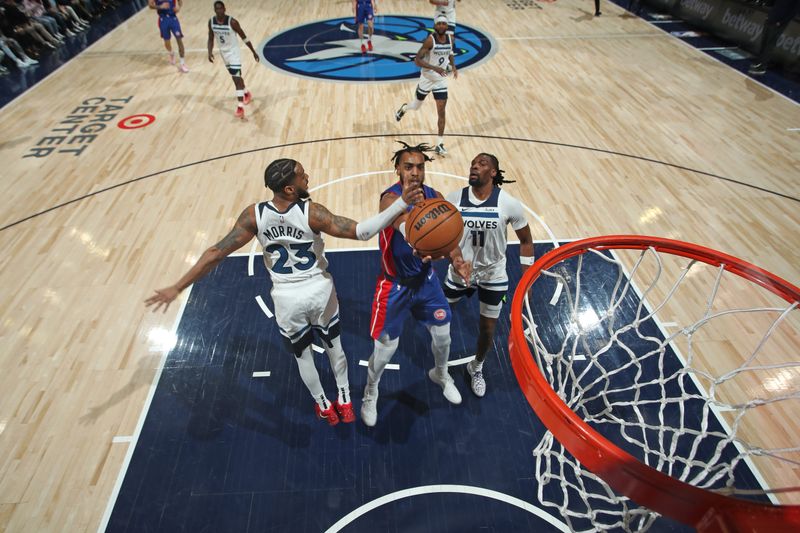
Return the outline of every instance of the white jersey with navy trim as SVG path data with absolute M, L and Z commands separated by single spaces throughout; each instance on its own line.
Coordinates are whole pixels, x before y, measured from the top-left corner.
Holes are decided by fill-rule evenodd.
M 438 43 L 434 35 L 430 35 L 433 42 L 433 46 L 424 60 L 429 64 L 446 69 L 448 69 L 450 62 L 450 56 L 453 55 L 453 49 L 452 36 L 447 33 L 445 43 Z M 446 77 L 441 75 L 434 70 L 423 68 L 421 71 L 421 77 L 425 78 L 431 81 L 438 82 L 436 81 L 446 80 Z
M 437 15 L 443 15 L 447 17 L 449 23 L 454 25 L 456 21 L 455 18 L 455 14 L 456 0 L 448 0 L 447 5 L 436 5 L 434 12 L 434 21 Z
M 482 201 L 475 197 L 470 186 L 461 190 L 455 191 L 447 195 L 446 199 L 457 207 L 462 215 L 464 230 L 460 244 L 464 259 L 473 263 L 473 278 L 480 280 L 484 271 L 504 271 L 506 263 L 507 231 L 506 226 L 510 224 L 514 230 L 520 230 L 528 224 L 521 203 L 509 194 L 498 187 L 494 187 L 489 197 Z
M 238 36 L 232 26 L 233 17 L 226 16 L 222 24 L 217 21 L 216 17 L 212 17 L 210 21 L 212 31 L 214 34 L 218 48 L 225 64 L 230 68 L 241 68 L 241 56 Z
M 263 248 L 264 261 L 274 284 L 300 281 L 325 272 L 328 264 L 324 254 L 324 243 L 320 234 L 316 233 L 311 229 L 308 221 L 309 201 L 302 200 L 292 204 L 284 213 L 277 210 L 272 202 L 263 202 L 256 205 L 257 237 Z

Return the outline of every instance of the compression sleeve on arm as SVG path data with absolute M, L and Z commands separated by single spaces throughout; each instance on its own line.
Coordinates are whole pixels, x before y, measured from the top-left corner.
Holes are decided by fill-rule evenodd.
M 389 225 L 396 218 L 403 213 L 407 206 L 402 197 L 398 197 L 388 208 L 374 216 L 356 224 L 356 237 L 360 240 L 368 240 L 374 236 L 380 231 Z

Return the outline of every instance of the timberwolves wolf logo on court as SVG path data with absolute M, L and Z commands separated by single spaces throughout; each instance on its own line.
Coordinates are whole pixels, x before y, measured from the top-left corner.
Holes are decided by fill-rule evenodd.
M 363 55 L 355 25 L 352 17 L 314 22 L 284 31 L 269 38 L 261 44 L 260 49 L 268 65 L 279 70 L 303 77 L 336 81 L 386 82 L 419 78 L 420 70 L 413 61 L 424 40 L 432 31 L 433 22 L 430 18 L 401 16 L 376 16 L 374 25 L 373 50 Z M 486 33 L 460 23 L 456 27 L 455 42 L 456 66 L 461 70 L 479 64 L 493 55 L 497 47 L 492 38 Z

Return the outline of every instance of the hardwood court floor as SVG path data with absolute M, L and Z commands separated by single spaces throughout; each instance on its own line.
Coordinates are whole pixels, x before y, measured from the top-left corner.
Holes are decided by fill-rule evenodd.
M 263 168 L 274 158 L 288 156 L 303 162 L 314 186 L 356 174 L 389 170 L 396 139 L 433 142 L 437 119 L 432 102 L 396 123 L 392 112 L 411 96 L 416 82 L 385 84 L 330 83 L 292 77 L 258 65 L 243 51 L 245 81 L 255 96 L 245 121 L 235 120 L 232 82 L 220 63 L 208 64 L 204 50 L 210 6 L 189 1 L 181 15 L 191 72 L 181 76 L 166 62 L 152 12 L 144 10 L 1 111 L 0 245 L 5 251 L 0 261 L 0 391 L 0 531 L 90 531 L 97 530 L 128 450 L 124 437 L 133 435 L 163 352 L 153 333 L 172 329 L 179 305 L 162 314 L 149 314 L 141 301 L 154 289 L 172 283 L 203 251 L 227 231 L 243 207 L 264 197 Z M 445 174 L 465 176 L 471 158 L 481 150 L 495 153 L 515 183 L 506 188 L 534 211 L 558 239 L 615 233 L 653 234 L 708 245 L 757 264 L 795 283 L 800 281 L 799 141 L 800 107 L 608 3 L 601 18 L 591 17 L 589 1 L 562 0 L 539 9 L 512 11 L 503 1 L 464 2 L 458 4 L 458 21 L 489 31 L 500 47 L 491 61 L 465 71 L 451 84 L 446 145 L 451 155 L 429 165 L 431 184 L 446 191 L 462 185 Z M 311 21 L 350 15 L 350 2 L 241 0 L 227 6 L 256 44 L 280 30 Z M 322 189 L 314 198 L 338 213 L 358 219 L 373 213 L 389 175 L 377 175 Z M 91 138 L 58 140 L 59 122 L 82 112 L 96 118 L 103 109 L 77 109 L 116 100 L 104 127 Z M 427 2 L 381 1 L 381 13 L 430 16 Z M 142 129 L 119 130 L 117 120 L 136 114 L 153 114 L 156 122 Z M 36 147 L 58 147 L 46 157 L 28 157 Z M 550 238 L 542 225 L 532 220 L 535 239 Z M 329 248 L 363 245 L 328 239 Z M 797 389 L 800 375 L 792 374 L 786 385 Z

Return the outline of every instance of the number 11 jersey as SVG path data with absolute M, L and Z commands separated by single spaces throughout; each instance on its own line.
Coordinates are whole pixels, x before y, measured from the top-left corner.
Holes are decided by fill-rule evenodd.
M 504 271 L 506 262 L 507 228 L 508 223 L 516 231 L 528 225 L 521 203 L 509 194 L 495 186 L 488 198 L 480 202 L 472 193 L 471 187 L 466 187 L 461 190 L 455 191 L 447 195 L 446 199 L 458 208 L 462 216 L 464 228 L 460 245 L 464 259 L 472 262 L 476 278 L 482 270 L 493 268 Z

